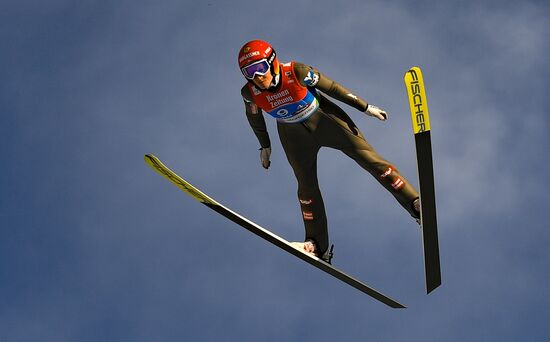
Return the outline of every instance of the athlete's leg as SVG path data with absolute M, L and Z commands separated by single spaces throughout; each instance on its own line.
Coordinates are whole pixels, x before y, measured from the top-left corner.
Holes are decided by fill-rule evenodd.
M 418 217 L 418 212 L 414 211 L 413 203 L 415 199 L 419 197 L 418 193 L 414 188 L 399 172 L 392 164 L 380 156 L 370 144 L 366 140 L 360 131 L 346 113 L 337 106 L 332 104 L 328 106 L 330 110 L 329 114 L 325 114 L 326 119 L 319 127 L 323 137 L 323 145 L 338 149 L 342 151 L 357 162 L 360 166 L 376 178 L 378 182 L 392 194 L 401 205 L 406 210 L 414 217 Z
M 317 155 L 320 147 L 316 142 L 311 133 L 303 124 L 278 124 L 278 130 L 280 139 L 286 155 L 296 177 L 298 184 L 298 189 L 297 193 L 302 213 L 305 230 L 305 239 L 313 240 L 317 245 L 319 254 L 324 253 L 328 248 L 329 241 L 328 237 L 327 220 L 323 201 L 318 182 L 317 171 Z
M 343 152 L 353 159 L 363 168 L 373 175 L 381 185 L 385 187 L 397 200 L 413 217 L 417 218 L 419 213 L 414 209 L 413 202 L 419 197 L 418 193 L 414 188 L 399 172 L 395 167 L 382 157 L 366 142 L 360 147 L 342 148 Z

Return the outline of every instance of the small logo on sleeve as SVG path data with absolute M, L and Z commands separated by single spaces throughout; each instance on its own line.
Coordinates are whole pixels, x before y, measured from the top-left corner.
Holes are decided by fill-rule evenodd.
M 306 76 L 303 81 L 307 86 L 312 87 L 314 86 L 318 83 L 319 79 L 319 75 L 312 70 L 310 70 Z

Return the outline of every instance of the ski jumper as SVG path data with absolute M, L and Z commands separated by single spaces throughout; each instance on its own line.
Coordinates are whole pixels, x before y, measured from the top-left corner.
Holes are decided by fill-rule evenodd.
M 326 214 L 317 176 L 317 155 L 321 147 L 328 147 L 338 149 L 354 160 L 380 182 L 413 217 L 418 217 L 411 203 L 420 196 L 410 183 L 390 163 L 380 156 L 366 140 L 349 116 L 339 107 L 328 99 L 325 94 L 364 112 L 367 107 L 367 103 L 314 68 L 297 62 L 281 64 L 280 80 L 274 89 L 261 90 L 249 82 L 242 88 L 241 93 L 245 103 L 246 116 L 262 148 L 270 147 L 270 141 L 262 111 L 277 119 L 277 127 L 281 143 L 298 182 L 298 197 L 305 227 L 305 238 L 314 240 L 322 253 L 328 249 L 329 243 Z

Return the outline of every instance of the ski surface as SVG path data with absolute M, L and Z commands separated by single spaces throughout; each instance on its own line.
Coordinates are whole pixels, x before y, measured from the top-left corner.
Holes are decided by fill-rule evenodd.
M 162 163 L 158 158 L 150 154 L 146 154 L 145 159 L 147 164 L 179 188 L 196 200 L 202 203 L 218 213 L 258 236 L 279 247 L 289 253 L 327 273 L 387 305 L 393 308 L 405 308 L 405 306 L 379 292 L 356 279 L 339 270 L 321 259 L 310 255 L 295 248 L 286 240 L 226 207 L 221 204 L 192 185 L 179 176 Z
M 436 288 L 441 285 L 441 276 L 436 211 L 433 163 L 431 141 L 431 130 L 426 96 L 422 73 L 420 67 L 413 67 L 405 73 L 404 80 L 407 89 L 416 148 L 420 190 L 421 214 L 421 222 L 423 242 L 426 283 L 426 288 L 428 294 Z

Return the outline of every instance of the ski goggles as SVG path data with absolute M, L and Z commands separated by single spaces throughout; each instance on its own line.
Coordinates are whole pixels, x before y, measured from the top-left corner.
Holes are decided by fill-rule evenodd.
M 266 58 L 258 61 L 244 67 L 241 70 L 243 74 L 246 78 L 251 80 L 257 75 L 262 76 L 266 74 L 270 70 L 270 66 Z

